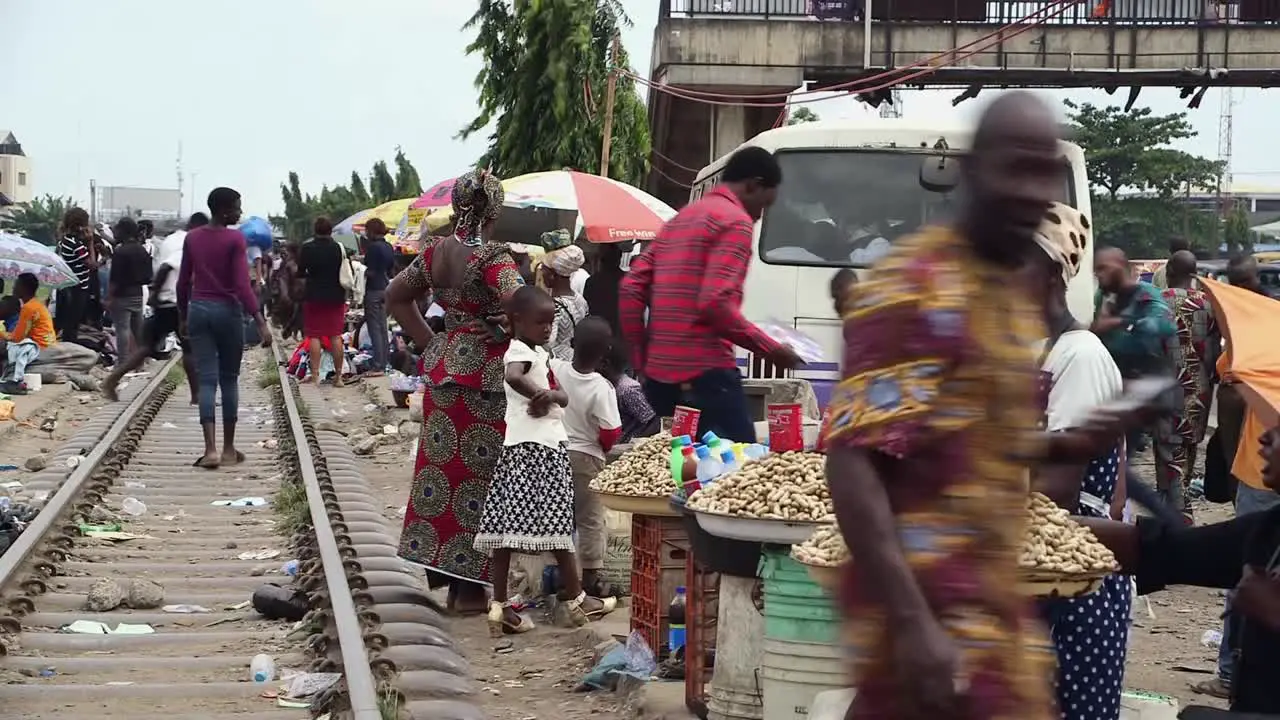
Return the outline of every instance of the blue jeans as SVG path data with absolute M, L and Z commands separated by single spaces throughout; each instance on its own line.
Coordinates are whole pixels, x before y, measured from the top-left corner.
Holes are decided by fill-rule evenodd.
M 237 422 L 238 416 L 238 384 L 244 345 L 244 317 L 240 304 L 215 301 L 193 300 L 189 306 L 187 318 L 188 336 L 195 359 L 199 384 L 199 416 L 201 424 L 213 424 L 215 420 L 216 394 L 220 386 L 222 395 L 222 412 L 224 424 Z
M 1234 666 L 1236 649 L 1233 636 L 1233 615 L 1231 609 L 1234 591 L 1226 593 L 1222 639 L 1219 649 L 1218 662 L 1218 676 L 1226 683 L 1230 683 Z M 1237 517 L 1269 510 L 1280 503 L 1280 496 L 1270 490 L 1256 489 L 1241 482 L 1237 487 L 1235 507 Z
M 685 382 L 672 384 L 648 380 L 644 381 L 644 393 L 658 417 L 672 417 L 676 405 L 683 405 L 700 410 L 698 437 L 709 431 L 726 440 L 747 443 L 756 442 L 756 431 L 749 412 L 740 371 L 733 368 L 709 370 Z

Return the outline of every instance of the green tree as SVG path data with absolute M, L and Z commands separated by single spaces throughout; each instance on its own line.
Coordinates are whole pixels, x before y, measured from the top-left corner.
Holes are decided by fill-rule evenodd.
M 1083 150 L 1090 180 L 1096 243 L 1121 247 L 1133 257 L 1161 257 L 1166 253 L 1169 237 L 1185 234 L 1198 250 L 1212 255 L 1218 246 L 1219 226 L 1216 216 L 1191 209 L 1178 200 L 1181 194 L 1216 188 L 1224 164 L 1172 148 L 1171 144 L 1197 136 L 1184 113 L 1157 115 L 1148 108 L 1124 108 L 1067 101 L 1074 140 Z
M 474 81 L 479 93 L 479 113 L 458 135 L 465 139 L 492 126 L 488 149 L 478 163 L 505 177 L 565 167 L 589 173 L 599 173 L 604 121 L 606 89 L 610 73 L 630 66 L 626 52 L 621 49 L 613 65 L 611 45 L 619 30 L 632 24 L 618 0 L 480 0 L 478 9 L 463 27 L 477 33 L 466 51 L 481 56 L 485 65 Z M 638 95 L 632 79 L 617 71 L 608 176 L 637 186 L 648 174 L 648 158 L 651 151 L 646 106 Z
M 395 181 L 384 161 L 379 160 L 373 166 L 369 182 L 369 193 L 372 201 L 375 206 L 397 198 Z
M 397 147 L 395 156 L 393 161 L 396 169 L 394 180 L 397 199 L 421 196 L 423 190 L 418 173 L 401 148 Z
M 817 114 L 806 106 L 802 106 L 789 114 L 787 121 L 787 125 L 794 125 L 818 121 L 820 118 Z
M 1223 238 L 1228 254 L 1239 252 L 1253 253 L 1254 239 L 1250 224 L 1248 211 L 1244 203 L 1236 202 L 1225 218 L 1223 233 Z
M 75 201 L 68 197 L 57 197 L 47 194 L 42 198 L 35 198 L 29 203 L 19 206 L 8 215 L 0 215 L 0 230 L 10 232 L 49 246 L 55 245 L 58 237 L 58 229 L 67 210 L 75 206 Z
M 371 198 L 363 180 L 357 171 L 352 171 L 349 187 L 354 197 L 366 206 L 371 206 L 372 203 Z

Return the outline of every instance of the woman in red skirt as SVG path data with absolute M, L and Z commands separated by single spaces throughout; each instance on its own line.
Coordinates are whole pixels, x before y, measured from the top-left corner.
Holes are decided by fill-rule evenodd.
M 347 260 L 346 249 L 332 238 L 332 223 L 322 216 L 314 222 L 315 237 L 303 245 L 299 254 L 299 276 L 305 283 L 303 298 L 303 332 L 308 343 L 310 375 L 311 382 L 318 385 L 322 379 L 320 370 L 324 346 L 328 348 L 334 367 L 334 386 L 342 386 L 343 356 L 343 334 L 347 304 L 347 290 L 340 282 L 340 268 Z

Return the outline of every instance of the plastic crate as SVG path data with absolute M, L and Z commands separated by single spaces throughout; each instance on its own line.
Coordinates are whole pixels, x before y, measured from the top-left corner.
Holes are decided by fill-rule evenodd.
M 666 656 L 667 620 L 669 604 L 675 595 L 676 587 L 686 584 L 686 560 L 689 553 L 689 542 L 680 518 L 637 515 L 632 515 L 631 631 L 640 633 L 660 660 Z
M 686 563 L 686 586 L 688 590 L 688 620 L 686 636 L 685 665 L 685 703 L 688 710 L 702 720 L 706 720 L 708 688 L 713 674 L 717 633 L 719 573 L 710 570 L 705 563 L 700 562 L 695 551 L 691 550 Z

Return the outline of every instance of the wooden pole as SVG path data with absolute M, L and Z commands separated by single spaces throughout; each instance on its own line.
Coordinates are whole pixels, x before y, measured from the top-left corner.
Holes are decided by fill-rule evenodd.
M 600 169 L 598 174 L 603 177 L 608 177 L 610 158 L 617 76 L 617 63 L 620 50 L 620 40 L 619 35 L 615 33 L 612 40 L 609 63 L 609 72 L 607 80 Z

